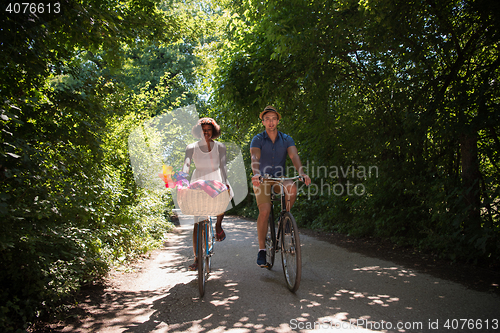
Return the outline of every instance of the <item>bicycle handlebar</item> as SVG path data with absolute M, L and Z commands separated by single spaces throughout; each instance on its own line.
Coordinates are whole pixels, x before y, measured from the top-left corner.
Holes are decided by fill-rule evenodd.
M 267 174 L 264 175 L 259 177 L 260 182 L 262 182 L 265 180 L 271 180 L 281 182 L 288 180 L 297 180 L 297 179 L 302 181 L 305 182 L 305 180 L 303 176 L 288 177 L 289 178 L 283 177 L 271 177 L 271 175 Z

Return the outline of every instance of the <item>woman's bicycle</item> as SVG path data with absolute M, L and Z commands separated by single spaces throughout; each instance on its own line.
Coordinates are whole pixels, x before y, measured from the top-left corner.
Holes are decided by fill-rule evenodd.
M 271 211 L 268 223 L 268 231 L 266 237 L 266 243 L 267 267 L 270 271 L 274 264 L 275 254 L 281 250 L 282 265 L 285 278 L 288 289 L 293 292 L 297 291 L 299 287 L 301 278 L 301 248 L 298 228 L 292 213 L 286 210 L 286 206 L 285 193 L 286 189 L 284 182 L 290 180 L 296 182 L 300 180 L 304 181 L 303 177 L 299 176 L 288 178 L 274 178 L 267 175 L 261 177 L 261 181 L 273 181 L 280 186 L 280 193 L 271 192 Z M 281 210 L 275 220 L 273 205 L 277 201 L 281 201 Z
M 228 205 L 230 198 L 229 191 L 224 191 L 213 198 L 204 191 L 199 189 L 182 188 L 177 190 L 177 201 L 181 210 L 184 215 L 192 215 L 195 222 L 195 253 L 197 258 L 198 282 L 200 297 L 203 297 L 205 292 L 205 285 L 211 271 L 211 258 L 214 254 L 215 234 L 212 220 L 212 216 L 216 216 L 224 212 Z M 203 221 L 196 222 L 200 217 L 204 218 Z
M 198 285 L 199 289 L 200 297 L 203 297 L 205 292 L 205 285 L 211 271 L 211 258 L 214 253 L 215 236 L 211 216 L 208 219 L 197 223 L 196 242 L 196 254 L 198 262 Z

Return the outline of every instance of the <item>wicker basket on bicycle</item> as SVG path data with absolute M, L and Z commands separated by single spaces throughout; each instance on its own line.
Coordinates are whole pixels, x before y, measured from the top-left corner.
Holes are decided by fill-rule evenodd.
M 213 198 L 203 190 L 199 189 L 182 188 L 178 188 L 177 193 L 177 199 L 178 205 L 183 215 L 206 216 L 214 216 L 219 215 L 225 212 L 228 206 L 230 198 L 229 190 L 224 191 Z

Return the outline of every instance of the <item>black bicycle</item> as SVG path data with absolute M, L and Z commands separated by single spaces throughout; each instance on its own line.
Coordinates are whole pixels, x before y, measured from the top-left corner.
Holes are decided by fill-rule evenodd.
M 285 193 L 286 189 L 283 183 L 286 181 L 291 180 L 295 182 L 299 180 L 305 180 L 300 176 L 288 178 L 274 178 L 267 175 L 261 178 L 261 181 L 273 181 L 280 186 L 280 193 L 276 193 L 272 190 L 271 199 L 271 211 L 268 224 L 268 231 L 266 235 L 266 245 L 267 267 L 269 270 L 273 267 L 276 252 L 281 251 L 282 265 L 285 278 L 288 289 L 293 292 L 297 291 L 299 287 L 301 278 L 301 248 L 298 228 L 295 220 L 292 214 L 286 210 L 286 206 Z M 273 202 L 281 201 L 281 210 L 276 219 L 274 216 Z

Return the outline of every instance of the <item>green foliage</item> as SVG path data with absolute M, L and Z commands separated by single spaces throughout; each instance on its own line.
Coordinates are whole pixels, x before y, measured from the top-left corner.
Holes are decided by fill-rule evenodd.
M 314 184 L 364 184 L 365 195 L 301 195 L 293 210 L 303 225 L 358 235 L 372 235 L 434 251 L 443 256 L 457 260 L 498 260 L 500 235 L 498 157 L 500 129 L 498 125 L 500 93 L 498 84 L 500 57 L 498 47 L 500 32 L 497 15 L 498 4 L 485 1 L 406 2 L 402 1 L 275 1 L 251 1 L 227 4 L 226 38 L 218 43 L 217 66 L 210 71 L 215 78 L 213 104 L 221 106 L 227 126 L 237 128 L 238 133 L 253 135 L 259 111 L 267 104 L 277 105 L 283 117 L 279 128 L 294 138 L 304 164 L 326 166 L 377 166 L 378 177 L 313 177 Z
M 90 1 L 61 2 L 64 16 L 3 15 L 0 21 L 4 39 L 0 47 L 4 74 L 0 82 L 0 109 L 2 125 L 0 155 L 0 216 L 3 222 L 3 231 L 0 235 L 0 282 L 4 287 L 0 292 L 0 331 L 5 332 L 21 331 L 44 316 L 58 311 L 58 306 L 84 284 L 91 283 L 103 277 L 111 267 L 160 245 L 172 225 L 167 219 L 171 212 L 172 200 L 163 193 L 148 192 L 136 188 L 127 150 L 127 136 L 144 119 L 178 105 L 189 95 L 195 61 L 187 49 L 177 43 L 154 50 L 152 39 L 167 44 L 172 40 L 177 41 L 183 29 L 182 22 L 158 10 L 154 2 L 147 0 L 119 2 L 108 2 Z M 142 48 L 157 54 L 167 51 L 170 60 L 151 76 L 135 81 L 128 77 L 157 65 L 151 58 L 144 57 L 144 63 L 131 63 L 128 51 L 133 47 Z M 123 64 L 126 70 L 118 71 Z
M 121 102 L 127 91 L 99 77 L 87 76 L 83 73 L 82 77 L 69 76 L 54 81 L 53 85 L 41 91 L 43 99 L 33 106 L 27 105 L 17 111 L 17 117 L 3 124 L 10 132 L 4 144 L 10 151 L 4 151 L 2 193 L 2 216 L 5 231 L 0 238 L 0 259 L 4 268 L 0 275 L 1 284 L 9 287 L 2 290 L 1 296 L 2 309 L 1 328 L 9 331 L 33 321 L 54 310 L 64 297 L 71 295 L 82 285 L 100 278 L 116 263 L 129 259 L 161 244 L 164 234 L 173 226 L 166 220 L 171 204 L 171 198 L 163 198 L 157 193 L 138 192 L 135 187 L 126 147 L 128 134 L 139 118 L 131 112 L 136 105 Z
M 246 165 L 250 166 L 249 142 L 262 128 L 257 115 L 266 104 L 276 105 L 283 116 L 279 129 L 293 136 L 314 183 L 325 190 L 350 184 L 362 184 L 363 194 L 310 193 L 311 189 L 302 190 L 293 212 L 303 226 L 364 236 L 371 235 L 430 250 L 454 260 L 500 260 L 500 203 L 499 52 L 500 27 L 497 1 L 410 1 L 305 0 L 237 1 L 110 1 L 82 0 L 61 2 L 64 15 L 4 15 L 0 18 L 2 78 L 0 82 L 0 116 L 2 124 L 0 155 L 0 216 L 4 222 L 0 238 L 0 284 L 0 331 L 22 330 L 48 312 L 54 312 L 61 300 L 76 291 L 81 285 L 101 278 L 109 268 L 159 245 L 171 225 L 167 220 L 172 204 L 168 195 L 136 188 L 127 151 L 127 135 L 144 120 L 185 104 L 196 103 L 201 115 L 214 117 L 224 129 L 221 139 L 240 144 Z M 378 168 L 376 175 L 311 175 L 314 166 L 353 168 L 356 172 L 371 166 Z M 231 212 L 256 218 L 257 210 L 252 194 Z

